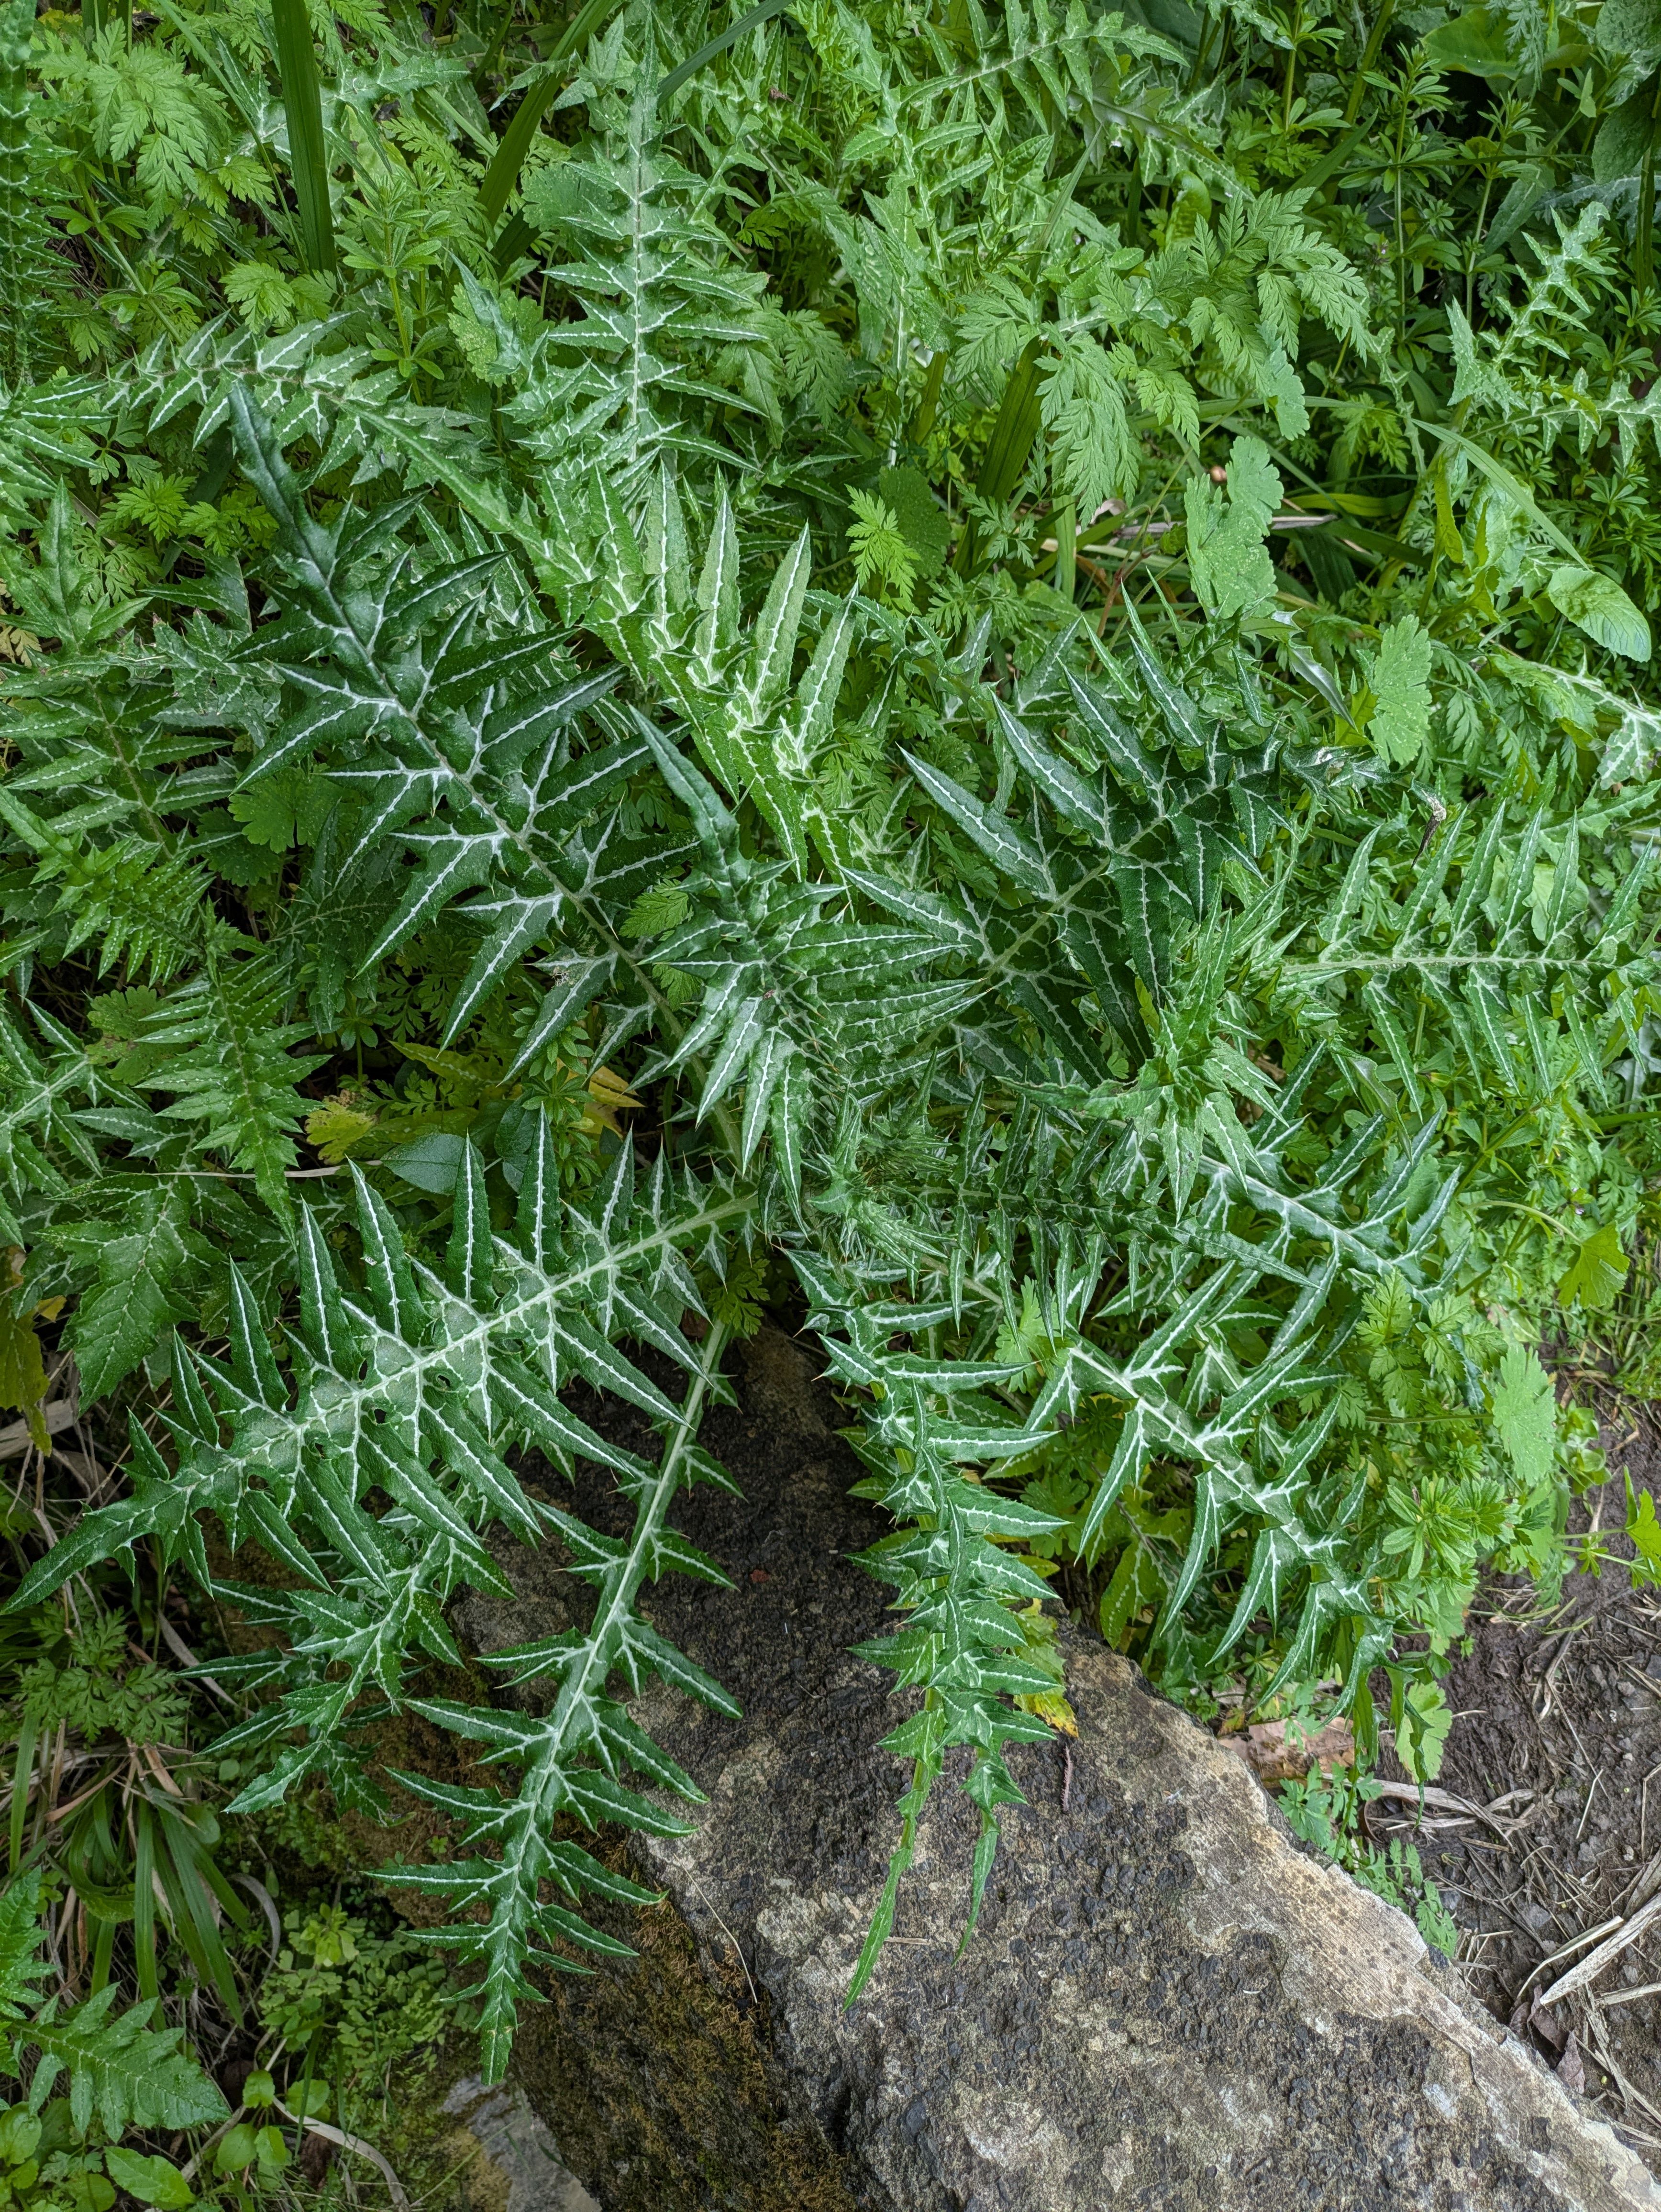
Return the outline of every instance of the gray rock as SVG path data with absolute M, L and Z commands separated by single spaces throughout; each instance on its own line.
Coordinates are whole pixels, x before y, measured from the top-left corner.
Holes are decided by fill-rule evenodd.
M 544 2122 L 532 2112 L 522 2091 L 508 2086 L 487 2087 L 479 2077 L 458 2081 L 445 2100 L 442 2110 L 459 2121 L 458 2134 L 471 2138 L 476 2148 L 467 2158 L 465 2145 L 457 2145 L 467 2160 L 461 2178 L 468 2212 L 599 2212 L 593 2198 L 563 2164 L 556 2142 Z
M 1646 2168 L 1433 1960 L 1410 1921 L 1299 1850 L 1244 1767 L 1101 1645 L 1068 1645 L 1078 1743 L 1022 1747 L 1012 1760 L 1030 1802 L 1011 1811 L 977 1935 L 958 1956 L 975 1820 L 954 1790 L 925 1819 L 893 1937 L 860 2005 L 843 2004 L 895 1830 L 901 1763 L 873 1747 L 897 1716 L 882 1677 L 846 1648 L 881 1625 L 885 1593 L 847 1559 L 880 1528 L 846 1492 L 851 1469 L 788 1340 L 771 1336 L 753 1354 L 739 1412 L 717 1414 L 707 1439 L 745 1487 L 743 1503 L 700 1492 L 678 1518 L 734 1575 L 733 1590 L 663 1584 L 648 1610 L 746 1705 L 731 1724 L 661 1691 L 642 1701 L 640 1717 L 709 1791 L 692 1838 L 611 1841 L 612 1857 L 666 1891 L 664 1908 L 611 1917 L 642 1956 L 550 1980 L 550 2003 L 530 2010 L 520 2039 L 517 2079 L 606 2212 L 1606 2212 L 1661 2203 Z M 578 1504 L 600 1526 L 613 1510 L 598 1484 Z

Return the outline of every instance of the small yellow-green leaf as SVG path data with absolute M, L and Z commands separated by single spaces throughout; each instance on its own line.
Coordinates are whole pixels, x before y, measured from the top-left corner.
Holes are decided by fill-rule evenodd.
M 306 1117 L 306 1136 L 326 1164 L 338 1166 L 378 1127 L 375 1114 L 365 1111 L 354 1103 L 350 1094 L 344 1093 L 329 1098 Z
M 41 1408 L 47 1385 L 41 1347 L 33 1325 L 33 1316 L 21 1319 L 12 1312 L 9 1298 L 0 1299 L 0 1407 L 22 1412 L 33 1444 L 44 1453 L 51 1448 Z

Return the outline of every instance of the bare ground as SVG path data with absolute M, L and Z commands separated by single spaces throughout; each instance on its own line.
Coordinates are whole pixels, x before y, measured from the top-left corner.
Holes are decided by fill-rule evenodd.
M 1571 1577 L 1557 1609 L 1541 1619 L 1529 1588 L 1491 1587 L 1473 1610 L 1471 1656 L 1457 1662 L 1443 1687 L 1457 1715 L 1436 1789 L 1466 1808 L 1379 1800 L 1367 1809 L 1373 1840 L 1412 1836 L 1462 1930 L 1459 1955 L 1475 1993 L 1532 2040 L 1543 2055 L 1661 2172 L 1661 1593 L 1633 1590 L 1623 1571 L 1606 1569 L 1601 1578 Z M 1623 1469 L 1639 1486 L 1661 1487 L 1661 1408 L 1620 1405 L 1604 1427 L 1612 1480 L 1583 1503 L 1595 1522 L 1619 1528 L 1624 1518 Z M 1380 1772 L 1402 1778 L 1388 1754 Z

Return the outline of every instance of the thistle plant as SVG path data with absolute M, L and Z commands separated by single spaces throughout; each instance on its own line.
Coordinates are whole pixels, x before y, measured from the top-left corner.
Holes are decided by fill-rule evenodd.
M 786 1305 L 854 1413 L 896 1626 L 867 1652 L 910 1696 L 887 1747 L 907 1764 L 891 1876 L 853 1991 L 875 1969 L 921 1816 L 958 1747 L 980 1838 L 964 1877 L 971 1923 L 1018 1784 L 1007 1747 L 1070 1725 L 1054 1634 L 1064 1608 L 1186 1697 L 1222 1677 L 1337 1703 L 1433 1771 L 1444 1671 L 1484 1570 L 1561 1578 L 1569 1496 L 1600 1473 L 1584 1415 L 1558 1405 L 1539 1346 L 1605 1329 L 1653 1224 L 1658 720 L 1645 615 L 1655 578 L 1652 52 L 1591 0 L 1550 58 L 1532 21 L 1165 10 L 1159 24 L 1088 7 L 586 8 L 526 29 L 512 9 L 356 4 L 329 25 L 215 6 L 96 29 L 0 21 L 0 272 L 52 256 L 71 304 L 22 318 L 0 411 L 0 494 L 7 506 L 0 1137 L 12 1329 L 72 1352 L 96 1417 L 129 1436 L 125 1486 L 34 1560 L 20 1607 L 129 1555 L 180 1573 L 264 1632 L 257 1652 L 212 1663 L 245 1710 L 221 1745 L 250 1769 L 232 1818 L 316 1784 L 364 1811 L 413 1792 L 452 1824 L 447 1856 L 386 1871 L 446 1908 L 434 1936 L 475 1964 L 493 2076 L 533 1975 L 609 1947 L 583 1900 L 642 1899 L 574 1829 L 666 1831 L 699 1789 L 629 1714 L 648 1677 L 732 1709 L 640 1610 L 653 1577 L 721 1573 L 675 1532 L 680 1492 L 727 1480 L 698 1437 L 733 1334 Z M 502 1537 L 558 1545 L 593 1604 L 581 1626 L 490 1661 L 552 1691 L 545 1714 L 455 1692 L 454 1599 L 502 1588 Z M 629 1533 L 603 1534 L 523 1480 L 526 1453 L 610 1470 Z M 383 1722 L 410 1711 L 479 1748 L 469 1778 L 385 1769 Z M 580 1382 L 647 1415 L 656 1455 L 633 1455 L 572 1409 Z M 1661 1567 L 1652 1509 L 1633 1500 L 1637 1573 Z

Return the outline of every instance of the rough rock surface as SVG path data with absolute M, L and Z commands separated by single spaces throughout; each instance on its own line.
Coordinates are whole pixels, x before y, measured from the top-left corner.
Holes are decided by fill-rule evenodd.
M 447 2144 L 458 2166 L 466 2212 L 599 2212 L 593 2198 L 563 2164 L 558 2148 L 545 2122 L 531 2108 L 522 2090 L 508 2085 L 488 2087 L 476 2075 L 456 2083 L 446 2098 L 442 2110 L 458 2120 L 458 2128 Z
M 742 1502 L 701 1492 L 678 1519 L 734 1577 L 733 1590 L 664 1584 L 647 1609 L 745 1703 L 733 1724 L 657 1692 L 641 1717 L 710 1794 L 692 1838 L 614 1846 L 669 1897 L 664 1909 L 613 1917 L 642 1956 L 551 1982 L 521 2037 L 519 2081 L 604 2212 L 1600 2212 L 1661 2205 L 1661 2192 L 1636 2159 L 1432 1961 L 1409 1922 L 1296 1849 L 1247 1771 L 1110 1652 L 1075 1640 L 1068 1656 L 1080 1740 L 1015 1753 L 1029 1806 L 1011 1811 L 977 1936 L 955 1955 L 967 1894 L 972 1818 L 954 1791 L 926 1820 L 893 1938 L 861 2004 L 842 2003 L 893 1835 L 901 1765 L 873 1747 L 896 1716 L 879 1675 L 846 1649 L 880 1625 L 885 1592 L 847 1562 L 879 1528 L 846 1490 L 853 1471 L 797 1347 L 768 1332 L 749 1352 L 739 1410 L 715 1415 L 707 1438 L 745 1488 Z M 510 1557 L 517 1606 L 471 1605 L 462 1626 L 479 1649 L 546 1631 L 571 1601 L 549 1553 Z M 599 1483 L 579 1503 L 598 1526 L 623 1524 Z M 639 1447 L 626 1411 L 600 1415 Z

